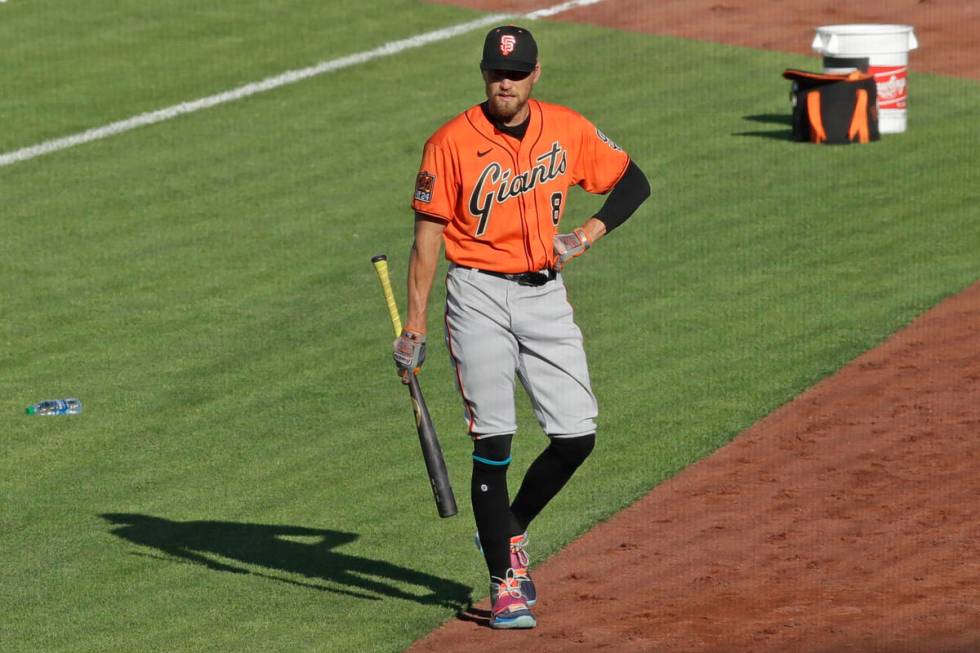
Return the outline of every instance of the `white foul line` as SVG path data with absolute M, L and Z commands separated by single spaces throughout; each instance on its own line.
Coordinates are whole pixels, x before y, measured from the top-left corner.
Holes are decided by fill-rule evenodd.
M 552 16 L 574 8 L 596 4 L 604 0 L 570 0 L 554 6 L 533 11 L 522 16 L 525 18 L 533 20 Z
M 432 31 L 397 41 L 389 42 L 371 50 L 323 62 L 307 68 L 293 70 L 227 91 L 142 114 L 72 135 L 47 141 L 0 155 L 0 168 L 35 158 L 39 156 L 123 133 L 137 128 L 162 122 L 183 115 L 231 102 L 324 74 L 440 41 L 515 17 L 515 14 L 493 14 L 468 22 Z M 604 0 L 570 0 L 559 4 L 527 13 L 520 17 L 531 20 L 547 17 L 578 7 L 599 3 Z

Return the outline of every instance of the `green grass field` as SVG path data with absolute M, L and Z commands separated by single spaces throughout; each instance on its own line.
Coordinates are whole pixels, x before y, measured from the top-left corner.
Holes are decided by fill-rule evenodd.
M 461 506 L 458 518 L 438 520 L 431 500 L 405 394 L 390 361 L 391 330 L 369 258 L 388 252 L 400 303 L 412 225 L 408 206 L 423 140 L 443 121 L 482 98 L 477 66 L 483 30 L 241 101 L 0 169 L 0 275 L 0 471 L 2 651 L 398 651 L 486 592 L 483 563 L 471 545 L 473 523 L 468 504 L 469 445 L 439 329 L 443 288 L 437 283 L 429 328 L 434 332 L 423 381 Z M 978 211 L 967 190 L 980 187 L 975 116 L 980 84 L 912 73 L 908 132 L 864 147 L 816 147 L 787 141 L 788 67 L 818 68 L 816 59 L 548 22 L 534 24 L 545 70 L 536 95 L 577 108 L 627 149 L 652 180 L 653 196 L 627 224 L 569 267 L 566 278 L 586 342 L 601 410 L 600 440 L 593 458 L 531 530 L 537 562 L 909 322 L 916 315 L 980 277 Z M 0 154 L 479 16 L 407 0 L 222 2 L 93 0 L 73 15 L 51 0 L 1 4 Z M 511 477 L 515 481 L 544 444 L 523 395 Z M 86 413 L 70 418 L 26 417 L 23 408 L 36 400 L 80 396 Z M 574 194 L 565 219 L 577 225 L 602 199 Z

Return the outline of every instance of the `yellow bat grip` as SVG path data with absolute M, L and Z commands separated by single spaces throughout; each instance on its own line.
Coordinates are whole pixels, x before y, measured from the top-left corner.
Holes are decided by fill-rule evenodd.
M 400 336 L 402 331 L 402 326 L 397 306 L 391 286 L 389 275 L 387 259 L 385 255 L 379 255 L 372 258 L 373 263 L 379 279 L 385 299 L 396 338 Z

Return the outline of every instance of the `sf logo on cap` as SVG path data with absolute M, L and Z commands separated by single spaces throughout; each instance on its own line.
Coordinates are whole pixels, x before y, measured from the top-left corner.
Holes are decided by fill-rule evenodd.
M 500 50 L 505 57 L 515 50 L 516 40 L 515 36 L 509 34 L 501 35 Z

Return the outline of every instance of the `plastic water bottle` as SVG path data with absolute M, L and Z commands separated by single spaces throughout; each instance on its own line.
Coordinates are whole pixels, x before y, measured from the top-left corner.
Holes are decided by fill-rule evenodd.
M 65 398 L 67 399 L 48 400 L 39 402 L 27 407 L 26 412 L 29 415 L 67 415 L 80 414 L 82 411 L 82 406 L 80 400 L 76 398 Z

